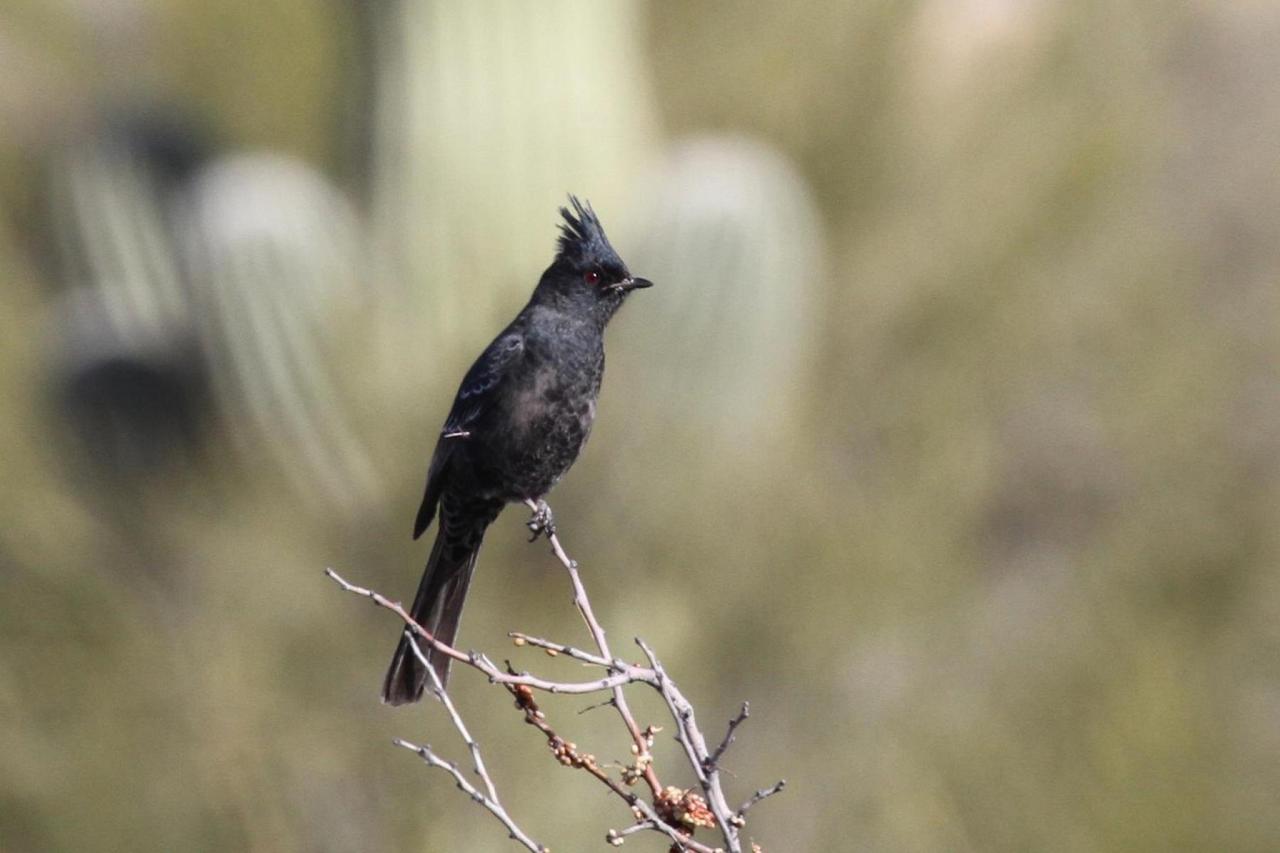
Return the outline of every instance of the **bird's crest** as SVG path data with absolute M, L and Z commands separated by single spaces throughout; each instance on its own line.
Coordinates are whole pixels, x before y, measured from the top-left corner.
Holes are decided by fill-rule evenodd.
M 606 236 L 599 220 L 589 203 L 584 203 L 571 194 L 569 200 L 573 210 L 561 206 L 560 212 L 564 221 L 560 226 L 561 234 L 558 241 L 558 252 L 560 256 L 572 261 L 579 262 L 591 259 L 616 259 L 616 254 Z

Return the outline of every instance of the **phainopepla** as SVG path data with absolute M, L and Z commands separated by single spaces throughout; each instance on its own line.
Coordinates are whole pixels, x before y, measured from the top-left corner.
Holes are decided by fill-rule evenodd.
M 412 617 L 441 642 L 452 645 L 484 532 L 508 502 L 532 502 L 538 507 L 529 525 L 535 534 L 554 529 L 544 498 L 576 459 L 592 427 L 604 368 L 603 329 L 632 290 L 652 286 L 647 279 L 633 277 L 608 241 L 594 210 L 570 195 L 572 211 L 563 207 L 557 256 L 543 274 L 527 305 L 484 351 L 465 375 L 440 435 L 429 466 L 424 497 L 415 522 L 414 539 L 419 537 L 439 510 L 438 531 L 411 610 Z M 394 705 L 420 700 L 427 674 L 409 645 L 407 632 L 401 638 L 383 684 L 382 701 Z M 450 659 L 420 644 L 442 682 L 447 681 Z

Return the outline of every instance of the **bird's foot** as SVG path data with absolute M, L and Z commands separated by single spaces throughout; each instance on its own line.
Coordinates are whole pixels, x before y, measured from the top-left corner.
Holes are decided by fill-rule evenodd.
M 546 536 L 549 540 L 556 532 L 553 514 L 551 509 L 544 499 L 524 501 L 532 511 L 532 515 L 527 525 L 531 532 L 530 542 L 534 542 L 541 536 Z

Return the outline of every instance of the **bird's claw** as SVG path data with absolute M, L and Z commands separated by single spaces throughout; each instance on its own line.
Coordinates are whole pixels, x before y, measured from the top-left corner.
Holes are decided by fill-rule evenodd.
M 532 516 L 527 523 L 532 535 L 529 541 L 534 542 L 541 536 L 545 535 L 548 539 L 556 533 L 554 519 L 550 506 L 543 500 L 538 500 L 533 506 Z

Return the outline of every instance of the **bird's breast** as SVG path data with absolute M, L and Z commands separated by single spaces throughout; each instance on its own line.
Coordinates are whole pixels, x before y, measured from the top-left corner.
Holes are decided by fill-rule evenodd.
M 487 435 L 485 458 L 491 465 L 492 476 L 508 500 L 544 496 L 575 461 L 588 437 L 595 417 L 600 375 L 599 364 L 562 358 L 533 366 L 520 378 Z
M 532 376 L 516 393 L 511 412 L 511 427 L 532 445 L 547 444 L 559 444 L 588 429 L 595 416 L 595 401 L 598 383 L 584 373 L 570 374 L 549 365 L 538 368 Z

